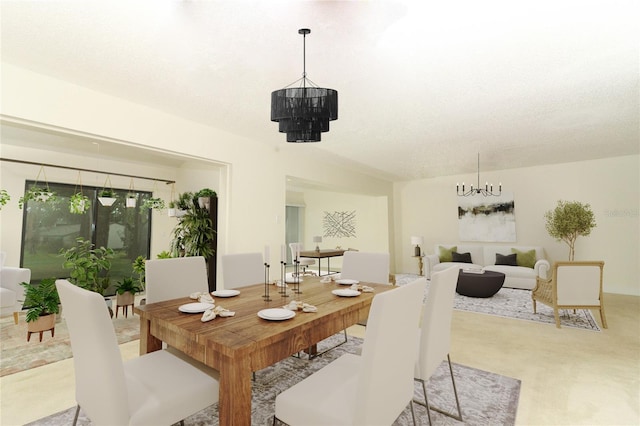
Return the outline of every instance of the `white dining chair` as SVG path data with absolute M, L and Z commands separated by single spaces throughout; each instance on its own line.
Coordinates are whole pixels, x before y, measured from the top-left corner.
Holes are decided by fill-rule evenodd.
M 389 253 L 364 252 L 356 251 L 346 251 L 343 256 L 343 260 L 342 269 L 340 275 L 340 279 L 351 279 L 366 282 L 385 284 L 390 284 L 389 275 L 390 266 L 389 268 L 390 257 Z M 367 318 L 359 320 L 358 325 L 367 326 Z
M 265 283 L 265 268 L 262 253 L 241 253 L 239 254 L 229 254 L 221 256 L 223 277 L 223 284 L 225 289 L 233 289 L 250 285 Z
M 418 348 L 417 333 L 426 279 L 420 278 L 412 283 L 375 295 L 371 307 L 361 355 L 345 354 L 305 379 L 276 396 L 274 423 L 278 420 L 291 425 L 391 425 L 409 404 L 414 422 L 413 403 L 413 371 Z
M 303 244 L 299 242 L 289 243 L 291 253 L 292 261 L 293 263 L 297 258 L 299 267 L 302 269 L 301 275 L 304 275 L 308 273 L 307 270 L 310 266 L 315 265 L 315 260 L 311 258 L 298 257 L 298 253 L 304 250 Z M 310 271 L 308 272 L 312 275 L 316 274 Z
M 206 264 L 204 257 L 200 256 L 194 256 L 192 257 L 183 257 L 163 259 L 151 259 L 146 261 L 145 266 L 145 271 L 146 303 L 152 303 L 184 297 L 188 297 L 192 293 L 197 292 L 208 293 L 208 282 Z
M 389 253 L 380 253 L 353 251 L 345 251 L 343 257 L 342 269 L 340 275 L 342 279 L 352 279 L 360 281 L 385 284 L 390 284 L 389 275 L 389 266 L 390 258 Z
M 432 425 L 430 409 L 436 411 L 458 420 L 462 422 L 462 415 L 449 352 L 451 343 L 451 325 L 455 292 L 459 271 L 458 267 L 453 267 L 432 274 L 427 299 L 424 307 L 421 328 L 419 334 L 419 347 L 417 361 L 415 365 L 414 380 L 420 382 L 424 396 L 424 402 L 416 400 L 413 401 L 427 407 L 428 423 Z M 451 377 L 458 414 L 453 414 L 429 405 L 426 387 L 426 383 L 446 357 L 448 364 L 449 372 Z
M 65 280 L 57 280 L 56 285 L 60 298 L 69 332 L 74 363 L 77 407 L 73 424 L 76 424 L 80 407 L 94 425 L 171 425 L 217 402 L 219 393 L 219 381 L 216 371 L 197 368 L 164 350 L 157 351 L 123 362 L 112 323 L 103 296 L 76 286 Z

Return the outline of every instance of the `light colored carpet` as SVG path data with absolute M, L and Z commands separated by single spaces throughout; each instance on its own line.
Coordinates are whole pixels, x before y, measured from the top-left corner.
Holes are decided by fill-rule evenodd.
M 477 298 L 460 295 L 456 293 L 454 303 L 455 309 L 504 317 L 550 324 L 555 327 L 555 320 L 552 307 L 537 302 L 537 313 L 534 314 L 530 290 L 507 288 L 503 287 L 497 294 L 489 298 Z M 574 315 L 573 310 L 562 310 L 560 317 L 562 327 L 570 327 L 594 331 L 601 331 L 599 326 L 590 310 L 578 310 Z M 418 275 L 408 274 L 396 274 L 396 285 L 406 284 L 418 278 Z M 425 293 L 425 299 L 428 294 L 428 284 Z
M 460 365 L 454 364 L 454 373 L 463 415 L 463 423 L 432 411 L 433 425 L 514 425 L 515 421 L 521 384 L 519 380 Z M 257 372 L 252 394 L 252 425 L 271 425 L 273 416 L 276 395 L 326 365 L 346 352 L 354 352 L 362 345 L 362 340 L 355 337 L 349 337 L 349 342 L 310 361 L 291 357 L 279 362 L 268 368 Z M 431 403 L 438 408 L 455 411 L 455 404 L 447 365 L 443 363 L 433 376 L 428 385 L 429 398 Z M 219 425 L 216 404 L 184 420 L 186 425 Z M 75 407 L 61 412 L 29 424 L 31 426 L 50 426 L 72 423 Z M 410 408 L 408 406 L 393 425 L 412 425 Z M 427 424 L 425 408 L 416 404 L 415 408 L 420 424 Z M 90 421 L 81 412 L 78 425 L 89 425 Z M 416 398 L 422 399 L 421 389 L 416 384 Z M 339 334 L 329 339 L 342 339 L 343 335 Z M 333 341 L 326 341 L 330 346 Z
M 14 324 L 12 316 L 0 319 L 0 377 L 72 357 L 72 353 L 67 326 L 63 318 L 56 325 L 53 339 L 50 332 L 44 332 L 42 342 L 39 342 L 39 334 L 32 334 L 31 339 L 27 343 L 27 325 L 22 315 L 18 324 Z M 139 339 L 139 326 L 140 320 L 138 316 L 130 313 L 126 319 L 120 314 L 118 318 L 112 318 L 119 344 Z

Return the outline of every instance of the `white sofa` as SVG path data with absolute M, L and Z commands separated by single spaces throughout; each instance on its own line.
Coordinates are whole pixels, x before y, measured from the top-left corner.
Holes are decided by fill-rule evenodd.
M 504 287 L 527 289 L 533 289 L 536 284 L 536 277 L 547 279 L 551 264 L 545 259 L 544 248 L 537 246 L 495 245 L 444 244 L 437 244 L 434 248 L 434 254 L 425 256 L 425 275 L 428 279 L 433 272 L 437 272 L 452 266 L 463 268 L 476 268 L 504 273 L 505 277 Z M 522 266 L 496 265 L 496 254 L 507 255 L 513 254 L 512 249 L 524 252 L 535 250 L 536 258 L 533 268 Z M 472 263 L 448 262 L 441 262 L 439 257 L 440 247 L 450 248 L 455 246 L 457 247 L 456 253 L 470 253 Z
M 5 256 L 3 252 L 0 256 L 0 317 L 4 317 L 13 314 L 15 323 L 17 324 L 18 314 L 22 309 L 22 304 L 24 296 L 24 288 L 19 284 L 22 282 L 30 282 L 31 274 L 30 269 L 14 267 L 7 267 L 3 265 Z

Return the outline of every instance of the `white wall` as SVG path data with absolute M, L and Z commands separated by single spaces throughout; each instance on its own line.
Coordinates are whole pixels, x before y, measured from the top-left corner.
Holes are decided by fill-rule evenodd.
M 373 196 L 318 190 L 304 189 L 305 215 L 304 247 L 308 249 L 314 248 L 315 244 L 312 240 L 313 236 L 323 236 L 323 240 L 320 246 L 325 249 L 340 247 L 344 249 L 351 248 L 369 252 L 390 252 L 388 221 L 388 198 L 383 196 Z M 355 237 L 324 237 L 324 230 L 323 223 L 326 212 L 330 213 L 355 211 Z M 340 268 L 342 263 L 341 258 L 335 258 L 331 260 L 331 267 Z M 326 259 L 322 265 L 326 268 Z
M 194 122 L 118 98 L 46 76 L 2 62 L 2 115 L 5 120 L 40 123 L 107 137 L 143 147 L 152 147 L 204 159 L 214 160 L 228 165 L 228 173 L 221 184 L 227 186 L 224 215 L 225 221 L 220 223 L 219 254 L 264 250 L 264 246 L 279 247 L 284 243 L 284 229 L 286 176 L 291 175 L 328 185 L 347 187 L 353 192 L 372 193 L 391 196 L 394 188 L 390 182 L 357 172 L 333 162 L 318 161 L 318 150 L 307 144 L 288 144 L 284 141 L 275 148 L 265 143 L 246 139 Z M 18 242 L 12 239 L 1 244 L 15 246 Z
M 604 286 L 605 292 L 640 295 L 640 227 L 640 178 L 639 173 L 640 157 L 636 155 L 597 160 L 481 173 L 481 181 L 502 182 L 504 191 L 514 192 L 517 241 L 517 245 L 539 245 L 544 247 L 550 261 L 568 260 L 568 246 L 551 238 L 545 230 L 544 212 L 554 208 L 558 200 L 577 201 L 590 204 L 596 219 L 597 227 L 593 229 L 590 236 L 578 238 L 576 244 L 576 260 L 605 260 Z M 399 271 L 417 272 L 417 264 L 410 241 L 410 235 L 423 235 L 425 241 L 424 250 L 428 253 L 433 253 L 435 243 L 458 243 L 458 236 L 456 182 L 475 182 L 474 176 L 458 175 L 395 184 L 395 196 L 397 201 L 394 206 L 396 217 L 400 218 L 396 223 L 396 264 Z

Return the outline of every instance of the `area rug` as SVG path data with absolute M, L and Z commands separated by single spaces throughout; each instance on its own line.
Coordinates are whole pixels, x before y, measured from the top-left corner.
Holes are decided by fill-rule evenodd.
M 64 318 L 56 322 L 54 337 L 48 331 L 43 333 L 42 342 L 39 342 L 39 334 L 32 334 L 29 342 L 27 342 L 27 325 L 22 315 L 18 325 L 14 324 L 13 317 L 7 317 L 0 319 L 0 377 L 55 362 L 72 357 L 68 330 Z M 119 344 L 139 339 L 139 326 L 140 320 L 138 316 L 130 314 L 126 319 L 121 316 L 112 318 Z
M 465 366 L 454 364 L 453 366 L 463 417 L 462 423 L 432 410 L 433 425 L 515 425 L 521 383 L 519 380 Z M 256 373 L 252 394 L 252 425 L 271 425 L 274 411 L 275 396 L 347 352 L 354 353 L 362 343 L 361 339 L 350 336 L 347 343 L 310 361 L 292 357 L 286 359 Z M 432 405 L 445 410 L 455 410 L 455 403 L 447 364 L 443 363 L 428 383 L 429 400 Z M 217 403 L 185 419 L 185 425 L 214 426 L 219 424 L 217 416 Z M 73 407 L 29 424 L 31 426 L 50 426 L 72 423 L 75 408 Z M 413 424 L 409 405 L 393 425 L 409 425 Z M 427 424 L 426 408 L 414 403 L 416 416 L 420 417 L 419 424 Z M 82 425 L 91 424 L 82 411 L 77 424 Z M 422 399 L 422 392 L 416 384 L 415 397 Z M 339 334 L 329 339 L 342 339 L 343 334 Z
M 477 298 L 460 295 L 456 293 L 454 303 L 455 309 L 504 317 L 550 324 L 555 327 L 555 319 L 552 307 L 537 302 L 537 313 L 534 314 L 530 290 L 503 288 L 491 298 Z M 573 310 L 562 310 L 560 317 L 561 327 L 569 327 L 600 332 L 600 328 L 590 310 L 578 310 L 574 315 Z M 401 285 L 409 283 L 418 278 L 418 275 L 408 274 L 396 274 L 396 284 Z M 428 284 L 424 294 L 426 299 L 428 292 Z

